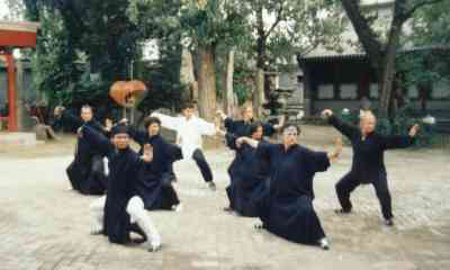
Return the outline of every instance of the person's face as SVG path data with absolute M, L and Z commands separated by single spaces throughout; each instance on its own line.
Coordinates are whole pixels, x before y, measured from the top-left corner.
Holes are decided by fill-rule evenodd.
M 247 107 L 245 107 L 243 111 L 243 117 L 244 121 L 250 121 L 253 117 L 253 108 L 249 106 Z
M 283 132 L 283 143 L 288 146 L 290 146 L 296 144 L 298 141 L 298 135 L 299 135 L 297 130 L 295 127 L 291 126 L 292 127 L 287 127 Z
M 84 122 L 86 122 L 91 121 L 93 117 L 93 113 L 91 108 L 82 108 L 81 113 L 81 117 Z
M 194 115 L 195 109 L 193 108 L 185 108 L 183 111 L 183 115 L 187 118 L 189 119 Z
M 153 123 L 149 125 L 147 129 L 149 135 L 152 136 L 159 134 L 160 128 L 159 124 L 157 123 Z
M 113 122 L 110 118 L 106 118 L 105 121 L 105 126 L 108 127 L 112 127 L 113 126 Z
M 367 115 L 362 116 L 360 120 L 360 127 L 361 133 L 365 135 L 368 134 L 372 133 L 375 129 L 376 125 L 376 120 L 375 116 L 371 114 L 367 114 Z
M 129 147 L 129 135 L 125 133 L 121 133 L 114 135 L 113 139 L 113 143 L 117 149 L 121 150 L 125 149 Z
M 252 139 L 257 140 L 261 140 L 263 136 L 263 128 L 262 126 L 258 126 L 257 130 L 252 134 Z

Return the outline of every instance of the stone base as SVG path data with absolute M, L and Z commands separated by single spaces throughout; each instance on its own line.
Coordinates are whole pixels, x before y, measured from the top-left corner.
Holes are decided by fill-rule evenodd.
M 33 131 L 33 133 L 17 132 L 0 132 L 0 147 L 3 146 L 7 145 L 26 146 L 32 146 L 37 144 L 36 135 Z

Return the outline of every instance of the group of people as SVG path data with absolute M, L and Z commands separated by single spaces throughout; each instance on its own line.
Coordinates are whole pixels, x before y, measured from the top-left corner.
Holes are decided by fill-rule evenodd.
M 236 154 L 228 169 L 230 183 L 225 190 L 230 204 L 224 210 L 243 216 L 258 217 L 261 222 L 255 228 L 265 229 L 285 239 L 299 243 L 319 246 L 324 249 L 329 249 L 329 243 L 313 206 L 314 195 L 313 182 L 316 173 L 326 171 L 332 162 L 338 158 L 342 150 L 342 139 L 336 139 L 334 151 L 328 152 L 314 151 L 298 143 L 300 129 L 296 124 L 285 123 L 284 118 L 276 125 L 253 120 L 253 110 L 250 106 L 243 108 L 241 120 L 233 119 L 219 110 L 216 114 L 222 119 L 225 132 L 215 125 L 196 116 L 193 104 L 186 104 L 182 111 L 182 116 L 174 117 L 155 112 L 144 120 L 145 130 L 140 130 L 123 119 L 116 124 L 108 123 L 103 126 L 93 119 L 93 109 L 89 106 L 82 106 L 80 119 L 66 112 L 62 107 L 54 111 L 63 118 L 79 123 L 77 147 L 74 160 L 66 170 L 73 188 L 84 194 L 106 194 L 92 203 L 93 225 L 92 234 L 106 234 L 110 242 L 124 244 L 130 241 L 130 231 L 142 236 L 141 242 L 150 251 L 159 250 L 162 238 L 145 210 L 164 209 L 178 211 L 183 209 L 173 183 L 177 180 L 172 163 L 182 159 L 191 159 L 195 161 L 207 186 L 212 190 L 216 189 L 213 174 L 202 150 L 202 136 L 212 136 L 218 134 L 224 136 L 226 145 Z M 408 136 L 383 136 L 375 132 L 376 118 L 370 111 L 361 115 L 359 127 L 353 126 L 342 121 L 329 109 L 322 111 L 322 116 L 348 139 L 354 152 L 352 168 L 335 186 L 341 208 L 334 211 L 342 216 L 351 212 L 350 194 L 358 185 L 371 183 L 375 189 L 386 225 L 393 226 L 393 216 L 383 156 L 385 150 L 411 146 L 418 131 L 418 124 L 411 127 Z M 169 143 L 160 134 L 161 126 L 176 131 L 176 144 Z M 282 142 L 273 144 L 266 139 L 277 132 L 281 133 Z M 140 149 L 136 153 L 130 146 L 131 139 L 140 145 Z M 107 170 L 103 159 L 108 159 Z

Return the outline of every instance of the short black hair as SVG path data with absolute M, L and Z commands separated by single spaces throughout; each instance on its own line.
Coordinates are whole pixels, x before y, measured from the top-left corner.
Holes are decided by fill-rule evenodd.
M 301 129 L 297 124 L 293 123 L 287 123 L 283 125 L 281 129 L 281 132 L 284 132 L 287 128 L 292 127 L 296 128 L 298 134 L 301 134 Z
M 256 131 L 257 133 L 257 131 L 259 127 L 263 127 L 263 126 L 262 122 L 257 121 L 257 122 L 252 123 L 250 126 L 249 131 L 250 131 L 250 135 L 253 135 Z
M 150 116 L 151 117 L 146 117 L 144 120 L 144 125 L 147 130 L 149 126 L 155 123 L 159 125 L 157 126 L 161 126 L 161 120 L 159 118 Z
M 111 136 L 114 136 L 120 134 L 125 134 L 129 135 L 129 130 L 128 126 L 127 126 L 123 124 L 119 124 L 115 126 L 114 126 L 111 131 Z
M 194 109 L 195 107 L 194 103 L 192 102 L 188 102 L 184 103 L 184 104 L 182 108 L 183 110 L 188 109 Z

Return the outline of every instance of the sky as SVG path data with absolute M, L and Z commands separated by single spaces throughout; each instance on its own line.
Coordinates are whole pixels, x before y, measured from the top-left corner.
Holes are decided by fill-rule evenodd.
M 9 14 L 9 10 L 8 6 L 6 2 L 6 0 L 0 0 L 0 18 L 2 18 Z
M 10 18 L 11 16 L 11 15 L 8 2 L 7 0 L 0 0 L 0 20 L 4 20 Z

